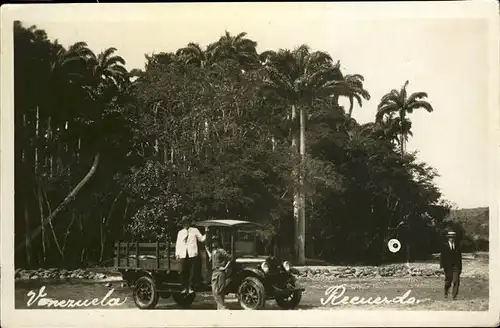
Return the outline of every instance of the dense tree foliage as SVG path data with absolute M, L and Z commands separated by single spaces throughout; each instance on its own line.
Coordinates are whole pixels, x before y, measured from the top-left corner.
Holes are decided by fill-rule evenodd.
M 180 216 L 190 215 L 199 220 L 211 218 L 243 219 L 262 223 L 272 231 L 274 250 L 278 256 L 306 256 L 335 262 L 416 259 L 434 252 L 442 221 L 450 209 L 434 182 L 437 172 L 398 145 L 411 135 L 411 122 L 406 114 L 419 107 L 433 108 L 420 98 L 428 96 L 421 92 L 406 96 L 406 83 L 400 92 L 391 91 L 383 98 L 375 122 L 361 125 L 352 118 L 353 106 L 371 98 L 363 86 L 363 76 L 357 73 L 343 74 L 340 62 L 321 51 L 312 51 L 304 45 L 296 49 L 256 52 L 257 43 L 243 33 L 232 35 L 227 32 L 218 40 L 204 47 L 191 42 L 177 51 L 147 55 L 144 69 L 125 70 L 124 61 L 113 46 L 96 55 L 81 41 L 66 49 L 56 42 L 50 41 L 44 31 L 16 22 L 14 31 L 15 79 L 15 202 L 16 266 L 84 265 L 91 263 L 108 264 L 113 255 L 113 242 L 119 239 L 162 240 L 174 237 Z M 390 255 L 385 244 L 393 237 L 399 237 L 408 251 Z M 347 110 L 338 104 L 339 97 L 348 97 L 351 105 Z M 306 254 L 301 250 L 300 237 L 303 233 Z

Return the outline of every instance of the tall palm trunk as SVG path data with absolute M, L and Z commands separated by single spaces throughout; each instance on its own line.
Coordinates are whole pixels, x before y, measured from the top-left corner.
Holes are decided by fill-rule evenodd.
M 29 236 L 30 234 L 29 213 L 28 204 L 27 202 L 24 206 L 24 210 L 25 228 L 25 238 L 23 247 L 25 247 L 26 255 L 26 264 L 28 268 L 30 268 L 32 264 L 31 257 L 31 251 L 32 253 L 30 240 Z
M 300 255 L 300 227 L 301 229 L 300 220 L 300 191 L 297 187 L 297 183 L 299 172 L 297 165 L 292 173 L 294 184 L 293 205 L 294 227 L 294 237 L 295 259 L 298 264 Z M 297 110 L 295 105 L 293 104 L 291 109 L 292 111 L 291 115 L 292 125 L 292 149 L 293 155 L 298 154 L 298 145 L 297 143 L 298 137 L 297 133 L 299 132 L 296 125 L 297 121 Z
M 45 241 L 46 241 L 45 230 L 43 223 L 44 216 L 43 197 L 40 184 L 39 186 L 38 184 L 36 195 L 38 202 L 39 210 L 40 214 L 41 234 L 42 254 L 42 261 L 45 265 L 47 258 L 46 244 Z
M 400 145 L 401 155 L 402 159 L 404 157 L 405 147 L 405 143 L 404 126 L 405 113 L 404 111 L 400 111 Z
M 122 194 L 123 190 L 121 190 L 117 195 L 113 201 L 109 212 L 107 216 L 108 217 L 103 217 L 101 221 L 100 230 L 101 234 L 100 235 L 100 247 L 99 264 L 100 262 L 101 264 L 104 259 L 105 249 L 107 238 L 107 230 L 113 211 L 118 200 Z M 167 160 L 166 156 L 165 158 L 165 162 Z
M 304 175 L 303 169 L 304 169 L 306 146 L 306 138 L 305 134 L 306 122 L 305 111 L 304 107 L 300 107 L 300 155 L 301 165 L 302 169 L 299 174 L 299 187 L 300 203 L 298 231 L 298 265 L 305 265 L 305 200 Z
M 36 107 L 36 111 L 35 132 L 34 153 L 34 168 L 35 178 L 38 172 L 39 162 L 38 164 L 39 156 L 39 151 L 38 147 L 39 147 L 40 117 L 40 112 L 38 104 Z
M 54 162 L 53 141 L 52 121 L 52 117 L 50 115 L 47 120 L 47 130 L 46 134 L 47 140 L 46 140 L 48 156 L 48 174 L 51 179 L 54 175 L 54 167 L 53 160 Z
M 354 106 L 353 97 L 349 97 L 350 103 L 350 105 L 348 113 L 348 118 L 350 119 L 352 116 L 353 108 Z
M 404 109 L 399 112 L 400 120 L 400 141 L 401 159 L 403 160 L 405 152 L 405 144 L 406 140 L 404 132 L 404 127 L 405 113 Z M 409 268 L 410 258 L 410 239 L 411 229 L 410 224 L 409 217 L 407 217 L 407 224 L 406 245 L 406 263 Z
M 40 168 L 39 164 L 41 157 L 41 152 L 39 148 L 41 143 L 40 132 L 40 109 L 38 105 L 36 107 L 35 136 L 34 155 L 34 177 L 38 180 L 38 184 L 42 183 L 38 179 L 39 168 Z M 35 193 L 36 199 L 37 197 L 40 214 L 41 223 L 43 222 L 44 213 L 43 206 L 41 190 L 41 186 L 39 184 Z M 41 235 L 42 257 L 41 262 L 44 264 L 46 261 L 46 255 L 45 232 L 45 226 L 41 225 Z

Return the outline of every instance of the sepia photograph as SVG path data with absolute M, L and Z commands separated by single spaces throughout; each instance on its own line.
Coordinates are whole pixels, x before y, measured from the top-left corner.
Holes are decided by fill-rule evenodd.
M 266 326 L 397 325 L 497 326 L 500 322 L 498 279 L 499 192 L 498 5 L 489 1 L 436 3 L 251 3 L 2 5 L 1 176 L 2 189 L 1 320 L 5 327 L 74 326 Z

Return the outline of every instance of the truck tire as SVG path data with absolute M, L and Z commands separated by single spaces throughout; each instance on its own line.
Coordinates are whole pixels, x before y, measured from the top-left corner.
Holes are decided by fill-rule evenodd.
M 294 309 L 298 306 L 301 300 L 302 295 L 302 291 L 294 291 L 287 295 L 280 295 L 275 297 L 275 300 L 279 307 L 285 310 L 289 310 Z M 287 282 L 287 287 L 294 288 L 296 287 L 296 279 L 292 276 Z
M 139 309 L 150 309 L 154 308 L 157 304 L 159 299 L 159 294 L 158 294 L 154 280 L 148 276 L 143 276 L 136 280 L 133 294 L 133 298 L 136 305 Z
M 243 309 L 248 310 L 255 310 L 264 309 L 266 300 L 265 288 L 261 281 L 255 277 L 247 277 L 242 280 L 238 289 L 238 299 L 240 304 Z

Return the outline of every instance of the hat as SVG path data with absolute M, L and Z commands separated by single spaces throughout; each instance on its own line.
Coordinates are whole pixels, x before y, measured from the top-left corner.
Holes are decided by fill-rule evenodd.
M 215 237 L 213 237 L 211 241 L 211 245 L 215 245 L 213 244 L 218 243 L 220 245 L 222 244 L 219 238 Z
M 181 225 L 189 224 L 191 223 L 191 219 L 187 216 L 183 216 L 180 222 Z
M 452 231 L 448 231 L 447 234 L 448 237 L 456 237 L 456 232 Z

